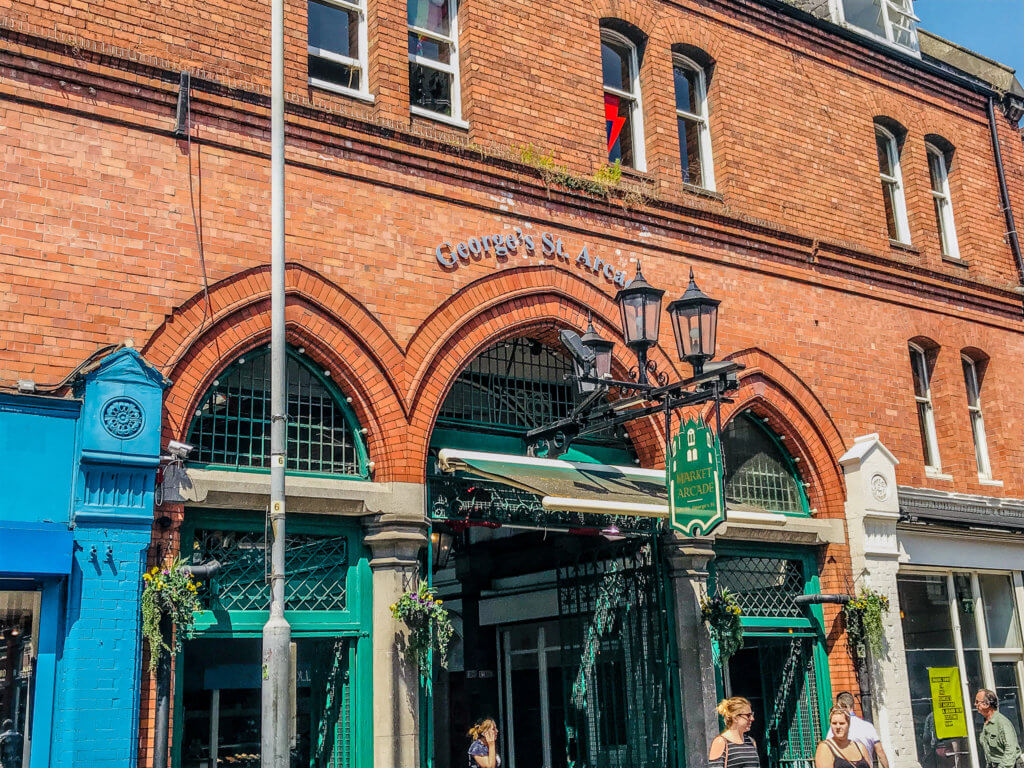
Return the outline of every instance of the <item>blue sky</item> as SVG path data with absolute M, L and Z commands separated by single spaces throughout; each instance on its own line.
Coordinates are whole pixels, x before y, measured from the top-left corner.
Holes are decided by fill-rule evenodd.
M 914 11 L 921 20 L 921 27 L 965 47 L 1016 69 L 1018 81 L 1024 82 L 1024 0 L 914 0 Z

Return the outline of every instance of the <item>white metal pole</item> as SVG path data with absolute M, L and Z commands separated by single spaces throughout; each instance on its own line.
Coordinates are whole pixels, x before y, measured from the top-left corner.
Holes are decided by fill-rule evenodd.
M 285 226 L 284 19 L 283 0 L 271 0 L 271 341 L 271 385 L 270 528 L 272 540 L 270 586 L 271 598 L 269 618 L 263 629 L 262 669 L 261 768 L 290 768 L 290 665 L 290 627 L 284 616 L 285 600 L 285 488 L 287 400 L 286 394 L 285 307 Z

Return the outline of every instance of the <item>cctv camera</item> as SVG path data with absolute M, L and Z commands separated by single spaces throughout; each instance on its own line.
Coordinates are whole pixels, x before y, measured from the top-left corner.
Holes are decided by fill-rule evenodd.
M 580 338 L 576 333 L 567 330 L 563 330 L 558 333 L 561 340 L 574 359 L 585 371 L 589 371 L 596 358 L 595 352 L 583 344 Z
M 168 442 L 167 449 L 170 454 L 176 458 L 182 460 L 186 459 L 193 449 L 193 445 L 182 442 L 172 440 Z

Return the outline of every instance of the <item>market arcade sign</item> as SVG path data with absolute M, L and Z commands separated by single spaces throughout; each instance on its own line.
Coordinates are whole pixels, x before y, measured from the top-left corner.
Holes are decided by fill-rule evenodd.
M 492 257 L 501 263 L 518 253 L 525 259 L 537 255 L 567 263 L 572 262 L 575 266 L 601 276 L 619 288 L 624 288 L 628 280 L 626 270 L 617 268 L 600 257 L 591 255 L 585 244 L 574 258 L 562 239 L 549 232 L 542 232 L 537 236 L 526 233 L 519 227 L 514 227 L 512 232 L 472 237 L 454 244 L 446 239 L 435 248 L 435 257 L 438 264 L 447 271 L 453 271 L 461 266 Z
M 719 442 L 714 432 L 701 421 L 690 419 L 673 439 L 667 464 L 668 468 L 667 476 L 670 526 L 673 530 L 688 536 L 706 536 L 726 520 L 722 488 L 722 463 Z

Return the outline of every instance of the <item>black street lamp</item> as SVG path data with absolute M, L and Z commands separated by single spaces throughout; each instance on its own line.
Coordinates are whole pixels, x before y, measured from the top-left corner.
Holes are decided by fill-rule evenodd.
M 577 437 L 602 433 L 609 428 L 658 413 L 665 414 L 667 439 L 670 413 L 675 409 L 713 401 L 718 407 L 738 385 L 737 373 L 744 367 L 736 362 L 715 363 L 713 369 L 706 365 L 715 355 L 719 301 L 709 297 L 697 287 L 691 268 L 689 286 L 682 296 L 668 307 L 680 361 L 689 362 L 693 369 L 693 377 L 674 383 L 647 358 L 648 350 L 658 342 L 663 291 L 650 285 L 643 276 L 638 263 L 636 277 L 614 298 L 620 308 L 624 342 L 638 356 L 636 374 L 632 381 L 617 381 L 611 377 L 611 359 L 614 343 L 601 337 L 589 319 L 587 332 L 581 337 L 572 331 L 562 330 L 558 334 L 574 361 L 575 371 L 573 378 L 584 396 L 567 416 L 529 431 L 526 436 L 530 454 L 553 457 L 563 454 Z M 613 387 L 623 394 L 617 401 L 607 402 L 604 397 Z M 658 380 L 656 384 L 650 381 L 648 373 Z
M 682 297 L 670 303 L 667 309 L 673 324 L 673 328 L 679 359 L 691 363 L 695 377 L 701 375 L 705 362 L 714 358 L 715 354 L 717 327 L 717 314 L 720 301 L 709 297 L 697 287 L 691 267 L 688 287 Z
M 636 275 L 627 286 L 618 292 L 615 299 L 620 308 L 623 333 L 626 345 L 636 353 L 638 360 L 638 383 L 647 384 L 647 350 L 658 342 L 662 299 L 665 291 L 652 287 L 643 276 L 638 262 Z
M 610 378 L 611 372 L 612 351 L 614 347 L 614 342 L 603 338 L 598 334 L 593 325 L 592 318 L 588 318 L 588 329 L 580 339 L 583 345 L 594 353 L 594 360 L 591 370 L 584 370 L 579 361 L 575 362 L 577 374 L 582 377 L 592 376 L 597 379 L 601 380 Z M 589 382 L 581 380 L 579 384 L 581 392 L 593 391 L 599 384 L 595 382 Z

